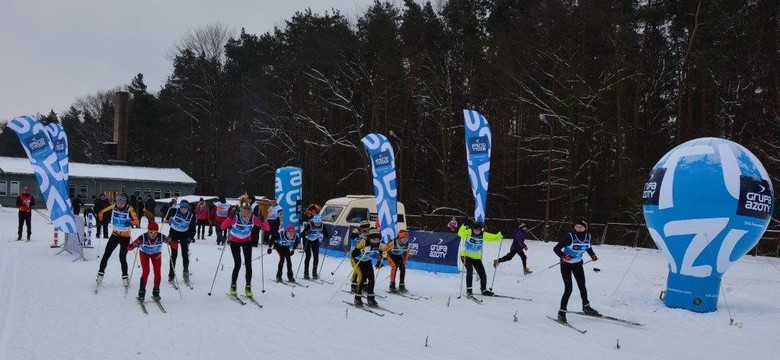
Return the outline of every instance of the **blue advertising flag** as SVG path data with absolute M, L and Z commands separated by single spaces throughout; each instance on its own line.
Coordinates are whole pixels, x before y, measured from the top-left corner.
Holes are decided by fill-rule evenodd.
M 49 134 L 44 125 L 38 120 L 29 116 L 22 116 L 12 120 L 7 124 L 17 135 L 28 157 L 50 214 L 51 221 L 57 229 L 66 233 L 76 233 L 76 223 L 68 193 L 67 181 Z
M 476 221 L 484 221 L 486 210 L 489 179 L 492 137 L 491 131 L 488 123 L 484 116 L 478 112 L 473 110 L 463 110 L 465 127 L 465 142 L 469 177 L 475 202 L 474 217 Z
M 302 197 L 302 168 L 288 166 L 280 168 L 276 170 L 275 185 L 275 195 L 278 205 L 283 209 L 283 217 L 280 221 L 280 231 L 284 231 L 287 225 L 291 224 L 296 227 L 296 232 L 300 230 L 301 211 L 300 204 Z
M 374 192 L 378 217 L 380 224 L 382 237 L 382 241 L 386 243 L 394 239 L 397 234 L 397 189 L 395 163 L 393 147 L 384 135 L 372 133 L 367 135 L 361 140 L 365 147 L 371 160 Z

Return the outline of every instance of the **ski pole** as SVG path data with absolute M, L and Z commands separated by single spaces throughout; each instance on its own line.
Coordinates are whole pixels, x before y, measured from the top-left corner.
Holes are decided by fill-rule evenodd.
M 491 282 L 491 284 L 489 289 L 492 291 L 497 271 L 497 266 L 494 266 L 494 273 Z M 498 253 L 497 258 L 500 258 L 503 242 L 503 238 L 500 243 Z
M 306 241 L 306 242 L 303 247 L 303 253 L 300 260 L 296 271 L 295 278 L 299 278 L 299 274 L 301 266 L 301 265 L 303 262 L 305 256 L 307 255 L 306 252 L 309 246 L 310 241 Z
M 175 272 L 175 268 L 173 260 L 172 253 L 170 245 L 169 245 L 168 249 L 169 259 L 170 271 L 173 273 L 174 277 L 174 284 L 178 291 L 180 295 L 180 298 L 184 299 L 183 298 L 178 282 L 178 280 Z
M 346 259 L 348 257 L 349 253 L 350 252 L 345 252 L 345 256 L 344 257 L 337 267 L 331 273 L 331 275 L 334 275 L 337 270 L 339 269 Z
M 320 264 L 319 269 L 317 273 L 320 274 L 322 273 L 322 270 L 324 266 L 325 259 L 327 258 L 327 254 L 328 248 L 327 243 L 326 246 L 324 248 L 325 250 L 322 257 L 322 261 Z
M 265 253 L 263 250 L 263 244 L 261 240 L 260 247 L 261 255 L 260 253 L 261 267 L 261 293 L 265 293 L 264 282 L 264 264 L 263 260 Z M 261 233 L 262 235 L 262 230 Z
M 135 254 L 130 275 L 128 279 L 128 285 L 125 289 L 125 298 L 127 297 L 129 286 L 133 276 L 137 258 L 138 256 L 138 248 L 136 248 Z
M 223 257 L 226 245 L 223 245 L 222 248 L 219 260 L 217 266 L 215 270 L 215 273 L 210 290 L 209 290 L 208 294 L 210 297 L 215 283 L 215 282 L 218 271 Z
M 329 302 L 330 302 L 346 283 L 350 278 L 355 271 L 356 268 L 358 267 L 364 256 L 364 253 L 356 262 L 347 276 L 342 283 L 336 290 L 329 300 Z M 360 279 L 360 283 L 362 283 L 362 279 Z

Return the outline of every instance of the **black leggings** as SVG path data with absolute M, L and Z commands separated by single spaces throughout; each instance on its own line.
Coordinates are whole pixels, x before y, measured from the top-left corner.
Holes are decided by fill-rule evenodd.
M 189 244 L 189 239 L 172 239 L 173 241 L 177 241 L 181 248 L 183 263 L 183 268 L 185 273 L 188 273 L 189 257 L 189 250 L 188 252 Z M 171 246 L 170 268 L 169 273 L 169 278 L 173 278 L 175 273 L 175 268 L 178 256 L 178 248 Z
M 480 279 L 480 290 L 482 291 L 486 290 L 486 286 L 487 280 L 484 266 L 481 259 L 473 259 L 465 256 L 465 266 L 467 271 L 466 276 L 466 287 L 468 291 L 472 289 L 473 271 L 475 268 Z
M 244 260 L 246 268 L 245 274 L 246 280 L 246 285 L 251 285 L 252 271 L 252 246 L 251 242 L 235 243 L 231 241 L 230 247 L 234 262 L 234 268 L 232 273 L 231 284 L 235 286 L 241 266 L 241 252 L 243 252 Z
M 313 262 L 312 275 L 318 274 L 317 273 L 319 261 L 319 254 L 320 242 L 316 240 L 312 241 L 305 239 L 303 240 L 304 246 L 305 255 L 304 264 L 304 274 L 309 274 L 309 262 L 313 254 Z
M 573 275 L 577 283 L 581 297 L 583 306 L 590 304 L 587 297 L 587 290 L 586 288 L 584 271 L 582 262 L 572 263 L 562 262 L 560 266 L 561 273 L 564 284 L 564 292 L 561 299 L 560 310 L 566 310 L 569 299 L 573 289 L 571 276 Z
M 527 257 L 523 250 L 510 250 L 510 252 L 504 256 L 498 259 L 499 264 L 500 263 L 510 261 L 515 255 L 515 254 L 519 255 L 522 261 L 523 267 L 525 268 L 527 264 Z
M 27 228 L 27 237 L 29 238 L 31 234 L 31 212 L 18 211 L 18 237 L 21 238 L 22 236 L 23 225 L 26 224 Z
M 281 277 L 283 268 L 285 260 L 287 264 L 287 272 L 288 278 L 292 278 L 293 276 L 291 256 L 291 252 L 289 247 L 284 246 L 274 246 L 279 256 L 278 269 L 277 274 L 277 278 Z
M 128 273 L 128 267 L 126 257 L 128 251 L 127 249 L 130 238 L 112 233 L 108 241 L 102 258 L 100 264 L 99 273 L 103 274 L 107 265 L 108 260 L 118 245 L 119 247 L 119 258 L 123 277 L 126 277 Z
M 373 268 L 372 261 L 360 261 L 357 267 L 355 272 L 357 276 L 357 285 L 356 294 L 358 295 L 362 294 L 362 291 L 365 290 L 368 296 L 373 296 L 374 292 L 375 281 Z M 367 280 L 367 284 L 364 285 L 365 280 Z

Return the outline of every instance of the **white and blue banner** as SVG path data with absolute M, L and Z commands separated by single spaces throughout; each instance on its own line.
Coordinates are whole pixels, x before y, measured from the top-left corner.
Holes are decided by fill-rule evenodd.
M 40 191 L 43 195 L 47 208 L 50 212 L 50 218 L 56 229 L 68 233 L 77 233 L 76 223 L 68 193 L 67 176 L 60 165 L 61 163 L 46 127 L 38 120 L 29 116 L 22 116 L 12 120 L 7 124 L 17 135 L 28 156 L 34 173 L 38 182 Z
M 386 243 L 395 239 L 397 232 L 397 180 L 395 166 L 395 161 L 393 147 L 385 136 L 380 134 L 372 133 L 366 136 L 361 140 L 365 147 L 372 164 L 373 186 L 377 210 L 377 214 L 381 229 L 382 241 Z
M 765 232 L 775 208 L 772 181 L 760 161 L 746 148 L 729 140 L 714 138 L 700 138 L 679 145 L 663 156 L 653 169 L 643 191 L 643 208 L 648 230 L 656 245 L 666 257 L 668 269 L 667 287 L 663 298 L 667 307 L 687 309 L 696 312 L 709 312 L 717 310 L 722 275 L 740 258 L 754 247 Z
M 459 261 L 458 252 L 461 239 L 456 234 L 449 232 L 436 232 L 412 230 L 409 233 L 409 242 L 410 256 L 406 268 L 439 273 L 450 273 L 455 274 L 459 273 Z M 349 249 L 349 236 L 355 228 L 349 226 L 324 224 L 331 236 L 328 240 L 321 242 L 321 254 L 337 258 L 344 258 L 346 249 Z
M 492 136 L 490 126 L 484 116 L 475 110 L 463 110 L 464 115 L 465 141 L 469 177 L 475 204 L 474 217 L 476 221 L 484 222 L 486 211 L 490 167 Z
M 288 166 L 280 168 L 276 170 L 275 185 L 275 195 L 278 205 L 283 209 L 283 219 L 280 219 L 280 231 L 284 231 L 287 225 L 291 224 L 296 227 L 296 232 L 300 231 L 301 212 L 302 186 L 302 168 Z

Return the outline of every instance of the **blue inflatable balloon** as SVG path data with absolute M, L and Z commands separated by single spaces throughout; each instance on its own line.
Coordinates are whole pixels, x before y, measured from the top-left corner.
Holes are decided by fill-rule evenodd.
M 732 141 L 716 138 L 701 138 L 689 141 L 671 150 L 654 166 L 643 192 L 643 208 L 648 230 L 655 243 L 667 258 L 669 271 L 664 301 L 667 307 L 686 309 L 697 312 L 716 311 L 722 276 L 732 264 L 754 247 L 768 226 L 771 215 L 774 211 L 774 192 L 768 173 L 758 159 L 749 150 Z

